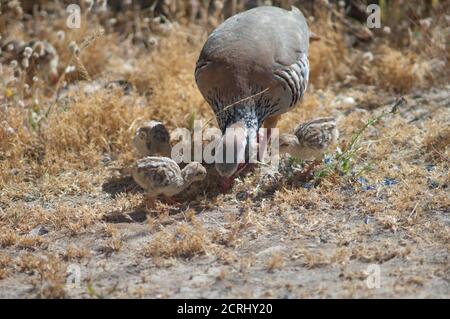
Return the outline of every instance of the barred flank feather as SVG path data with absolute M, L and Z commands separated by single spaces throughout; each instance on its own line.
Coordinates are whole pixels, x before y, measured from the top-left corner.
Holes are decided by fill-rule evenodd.
M 302 145 L 315 149 L 324 149 L 330 145 L 337 138 L 337 134 L 336 123 L 335 119 L 331 117 L 325 117 L 323 118 L 317 118 L 307 122 L 300 124 L 295 130 L 295 134 Z
M 290 89 L 291 95 L 291 102 L 290 107 L 294 106 L 304 95 L 308 84 L 309 74 L 309 64 L 308 59 L 306 54 L 302 54 L 300 60 L 289 67 L 278 70 L 274 72 L 275 76 L 282 81 L 285 82 L 286 86 Z

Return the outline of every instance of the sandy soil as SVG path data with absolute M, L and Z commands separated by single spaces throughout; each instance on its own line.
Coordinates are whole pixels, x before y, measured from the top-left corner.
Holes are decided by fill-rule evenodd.
M 30 297 L 63 294 L 67 297 L 85 297 L 218 298 L 241 297 L 254 298 L 393 297 L 450 298 L 449 240 L 450 211 L 448 206 L 426 209 L 422 203 L 440 192 L 448 195 L 448 170 L 444 173 L 447 182 L 438 186 L 428 183 L 415 203 L 423 208 L 418 215 L 414 210 L 406 211 L 398 221 L 387 221 L 381 217 L 389 213 L 390 207 L 373 213 L 369 205 L 383 202 L 389 206 L 390 198 L 401 191 L 403 181 L 390 185 L 381 185 L 366 190 L 358 183 L 343 185 L 331 190 L 321 188 L 285 190 L 276 189 L 256 195 L 240 184 L 228 195 L 204 195 L 193 201 L 181 201 L 178 208 L 166 207 L 164 213 L 148 214 L 141 205 L 106 212 L 100 221 L 79 232 L 55 231 L 43 224 L 49 232 L 39 236 L 45 240 L 45 244 L 38 248 L 9 247 L 2 250 L 2 254 L 25 260 L 33 265 L 0 281 L 0 297 Z M 78 196 L 56 198 L 51 200 L 31 198 L 24 203 L 25 207 L 40 206 L 48 215 L 61 202 L 68 203 L 75 208 L 102 205 L 123 192 L 140 193 L 138 187 L 126 177 L 100 180 L 94 192 Z M 409 98 L 410 110 L 401 114 L 417 125 L 437 110 L 443 109 L 448 121 L 450 102 L 449 89 L 426 91 Z M 80 278 L 78 285 L 55 283 L 45 274 L 53 267 L 61 271 L 60 266 L 69 270 L 68 282 L 79 272 Z M 279 192 L 298 193 L 288 200 Z M 156 243 L 160 249 L 149 252 L 149 243 Z M 429 180 L 433 173 L 431 168 L 423 177 Z

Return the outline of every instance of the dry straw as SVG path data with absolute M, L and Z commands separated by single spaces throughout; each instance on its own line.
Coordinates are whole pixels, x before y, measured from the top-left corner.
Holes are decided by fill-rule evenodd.
M 98 39 L 103 36 L 105 32 L 103 28 L 98 28 L 91 34 L 85 38 L 83 40 L 79 47 L 74 43 L 71 50 L 72 55 L 67 64 L 65 70 L 72 65 L 75 64 L 77 68 L 80 72 L 84 80 L 92 81 L 87 70 L 82 62 L 80 58 L 81 53 Z M 66 74 L 64 71 L 59 78 L 55 87 L 55 102 L 50 105 L 46 112 L 44 117 L 47 118 L 52 109 L 57 102 L 57 95 L 61 85 L 65 81 Z

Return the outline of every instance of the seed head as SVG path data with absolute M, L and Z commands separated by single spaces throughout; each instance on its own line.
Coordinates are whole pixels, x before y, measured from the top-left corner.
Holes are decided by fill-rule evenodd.
M 27 48 L 26 46 L 23 52 L 23 56 L 26 58 L 30 58 L 32 54 L 33 50 L 32 48 L 27 46 Z
M 65 32 L 63 30 L 59 30 L 56 34 L 57 37 L 59 41 L 62 41 L 60 42 L 64 41 L 65 37 Z
M 69 49 L 72 54 L 77 55 L 80 53 L 80 50 L 76 42 L 75 41 L 71 41 L 69 44 Z
M 35 43 L 33 49 L 34 52 L 37 53 L 38 57 L 41 57 L 45 55 L 45 46 L 43 42 L 39 41 Z

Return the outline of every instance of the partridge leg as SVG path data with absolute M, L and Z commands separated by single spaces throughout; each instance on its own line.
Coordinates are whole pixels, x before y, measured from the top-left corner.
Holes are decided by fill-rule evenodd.
M 178 202 L 172 198 L 168 196 L 164 195 L 163 198 L 163 202 L 166 204 L 170 205 L 174 205 Z
M 278 116 L 274 116 L 270 117 L 264 121 L 263 127 L 267 129 L 266 131 L 267 133 L 262 132 L 258 132 L 258 156 L 258 160 L 262 160 L 264 158 L 270 138 L 272 134 L 272 130 L 275 129 L 278 122 L 281 117 L 279 114 Z M 234 180 L 245 168 L 254 169 L 255 165 L 246 163 L 240 167 L 232 177 L 227 179 L 219 184 L 219 188 L 222 193 L 226 193 L 230 189 L 232 188 Z M 259 153 L 260 151 L 263 153 Z
M 263 159 L 267 151 L 267 147 L 269 143 L 271 135 L 273 134 L 273 130 L 276 129 L 277 124 L 281 117 L 281 115 L 276 115 L 278 116 L 273 116 L 266 119 L 263 124 L 263 128 L 264 128 L 268 129 L 266 134 L 263 133 L 259 134 L 259 150 L 263 152 L 259 155 L 259 160 Z
M 309 164 L 305 171 L 301 173 L 301 177 L 306 179 L 311 176 L 313 171 L 321 162 L 319 160 L 315 160 L 310 164 Z
M 232 178 L 227 178 L 229 179 L 220 180 L 218 184 L 219 191 L 223 194 L 225 194 L 233 187 L 234 181 Z
M 148 194 L 147 193 L 145 200 L 145 204 L 147 209 L 150 208 L 154 208 L 156 203 L 155 202 L 155 198 L 152 196 Z

